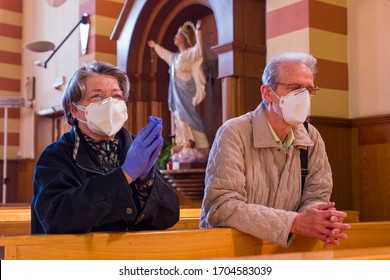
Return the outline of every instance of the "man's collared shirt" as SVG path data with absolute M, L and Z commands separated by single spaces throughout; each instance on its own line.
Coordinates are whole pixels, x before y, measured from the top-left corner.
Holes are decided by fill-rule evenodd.
M 284 140 L 285 141 L 281 141 L 277 135 L 276 134 L 269 122 L 267 121 L 269 127 L 271 131 L 272 135 L 274 138 L 278 146 L 283 149 L 287 152 L 288 149 L 291 145 L 294 139 L 294 134 L 292 128 L 290 131 L 287 136 Z

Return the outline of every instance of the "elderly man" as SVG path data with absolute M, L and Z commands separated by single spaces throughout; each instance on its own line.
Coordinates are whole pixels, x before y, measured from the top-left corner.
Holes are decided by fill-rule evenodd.
M 309 54 L 288 52 L 273 57 L 264 69 L 261 91 L 263 102 L 253 111 L 225 122 L 218 131 L 210 153 L 205 180 L 206 185 L 201 214 L 200 227 L 232 227 L 262 239 L 287 247 L 295 234 L 317 238 L 324 241 L 324 247 L 331 245 L 338 245 L 340 239 L 346 239 L 347 235 L 342 231 L 350 229 L 350 225 L 342 223 L 347 214 L 336 210 L 334 204 L 329 201 L 332 189 L 332 175 L 325 148 L 324 142 L 316 128 L 309 124 L 307 130 L 304 125 L 310 109 L 310 98 L 319 90 L 314 84 L 314 75 L 316 71 L 316 59 Z M 307 175 L 303 185 L 301 179 L 301 162 L 300 157 L 301 149 L 308 151 Z

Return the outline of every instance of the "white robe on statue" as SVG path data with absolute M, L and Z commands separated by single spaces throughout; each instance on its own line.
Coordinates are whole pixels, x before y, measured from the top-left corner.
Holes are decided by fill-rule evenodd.
M 156 44 L 154 48 L 159 57 L 163 59 L 166 63 L 170 65 L 170 81 L 168 99 L 169 110 L 174 113 L 176 132 L 176 144 L 183 145 L 189 140 L 194 140 L 196 148 L 209 148 L 209 143 L 205 131 L 202 119 L 196 110 L 196 106 L 204 99 L 206 94 L 205 89 L 205 85 L 206 81 L 202 66 L 203 61 L 201 35 L 200 31 L 196 30 L 196 43 L 193 47 L 189 48 L 182 52 L 178 53 L 171 52 Z

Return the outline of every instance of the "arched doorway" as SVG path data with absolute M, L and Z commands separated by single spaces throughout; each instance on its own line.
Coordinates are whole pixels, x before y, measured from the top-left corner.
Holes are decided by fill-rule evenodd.
M 168 74 L 168 66 L 162 61 L 156 58 L 151 63 L 151 56 L 147 41 L 151 39 L 168 49 L 174 51 L 173 38 L 178 28 L 183 22 L 190 20 L 194 22 L 198 19 L 203 19 L 202 28 L 206 55 L 205 60 L 205 66 L 206 74 L 209 78 L 208 83 L 209 91 L 206 100 L 201 104 L 199 109 L 207 128 L 207 133 L 212 143 L 216 131 L 223 121 L 255 108 L 261 100 L 259 89 L 261 72 L 265 64 L 266 49 L 265 44 L 265 0 L 135 0 L 126 2 L 112 36 L 117 42 L 118 66 L 129 74 L 132 85 L 132 92 L 129 107 L 130 120 L 127 128 L 136 133 L 145 123 L 149 114 L 160 116 L 164 119 L 164 138 L 169 137 L 171 119 L 167 104 Z
M 125 4 L 112 36 L 117 42 L 117 50 L 118 66 L 127 72 L 132 83 L 132 92 L 129 107 L 130 120 L 128 124 L 129 131 L 136 132 L 146 123 L 148 115 L 162 116 L 164 124 L 163 137 L 170 140 L 171 128 L 171 115 L 168 109 L 167 95 L 169 80 L 168 67 L 165 62 L 155 57 L 151 62 L 151 53 L 146 41 L 152 39 L 170 51 L 175 51 L 173 40 L 179 26 L 188 20 L 195 23 L 198 19 L 202 19 L 202 25 L 204 52 L 204 67 L 207 78 L 207 98 L 200 104 L 199 109 L 205 125 L 210 144 L 212 144 L 217 130 L 224 121 L 254 109 L 261 100 L 259 90 L 261 73 L 265 63 L 266 50 L 265 45 L 265 0 L 128 0 Z M 201 199 L 186 199 L 179 193 L 181 207 L 200 207 Z M 185 177 L 192 179 L 187 172 Z
M 202 25 L 204 53 L 204 69 L 207 79 L 206 89 L 207 93 L 205 99 L 198 107 L 206 128 L 206 133 L 211 144 L 218 127 L 222 124 L 221 91 L 220 82 L 217 82 L 218 72 L 218 64 L 217 55 L 211 48 L 218 44 L 216 23 L 208 1 L 147 1 L 139 11 L 137 20 L 134 25 L 133 32 L 127 58 L 122 58 L 122 66 L 127 72 L 132 84 L 132 91 L 129 107 L 130 118 L 129 127 L 130 131 L 138 131 L 143 125 L 149 114 L 163 117 L 163 138 L 168 139 L 172 132 L 171 125 L 171 114 L 168 109 L 167 97 L 169 80 L 168 65 L 156 55 L 152 56 L 151 51 L 147 45 L 147 41 L 152 39 L 165 48 L 173 52 L 178 50 L 173 43 L 173 39 L 179 27 L 186 21 L 191 21 L 195 24 L 198 19 L 202 19 Z M 136 7 L 132 6 L 133 14 Z

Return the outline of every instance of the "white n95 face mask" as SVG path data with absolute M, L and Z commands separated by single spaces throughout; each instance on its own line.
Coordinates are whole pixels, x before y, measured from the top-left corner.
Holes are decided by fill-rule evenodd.
M 271 89 L 274 94 L 279 100 L 279 106 L 282 111 L 283 118 L 286 122 L 292 126 L 295 126 L 303 123 L 306 119 L 309 113 L 310 107 L 310 96 L 308 90 L 304 88 L 302 88 L 290 92 L 288 95 L 280 97 L 276 95 L 276 93 Z
M 122 127 L 125 122 L 128 118 L 127 108 L 125 103 L 123 100 L 119 100 L 109 97 L 97 103 L 91 103 L 86 107 L 79 105 L 74 105 L 85 112 L 86 121 L 79 119 L 77 120 L 83 123 L 86 123 L 89 129 L 93 132 L 100 135 L 107 136 L 112 136 L 116 134 Z

